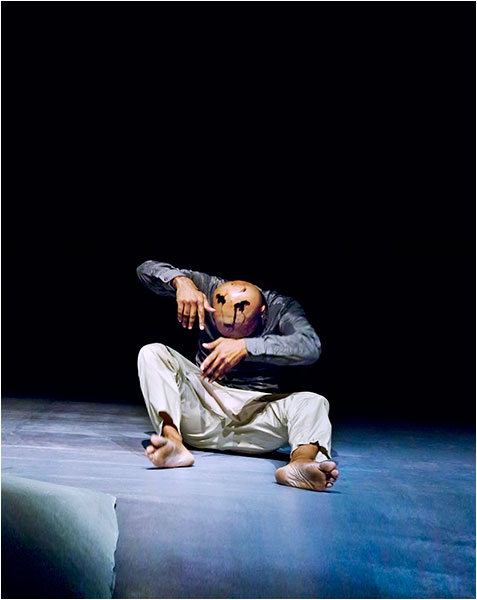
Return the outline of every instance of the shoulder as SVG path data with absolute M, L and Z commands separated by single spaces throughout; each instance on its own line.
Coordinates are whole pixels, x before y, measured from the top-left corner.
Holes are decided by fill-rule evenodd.
M 266 304 L 268 309 L 273 313 L 277 314 L 282 314 L 291 310 L 296 309 L 300 310 L 301 308 L 300 304 L 292 297 L 283 295 L 279 293 L 274 290 L 266 290 L 268 291 L 261 290 Z

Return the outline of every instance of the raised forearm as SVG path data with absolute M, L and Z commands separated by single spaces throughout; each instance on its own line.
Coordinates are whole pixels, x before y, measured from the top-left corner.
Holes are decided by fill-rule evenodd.
M 317 335 L 313 333 L 297 333 L 290 335 L 267 335 L 262 337 L 246 339 L 247 351 L 247 361 L 252 362 L 262 362 L 284 366 L 296 366 L 313 364 L 319 359 L 321 352 L 321 344 Z
M 141 282 L 149 289 L 159 295 L 168 296 L 174 296 L 176 293 L 174 286 L 170 284 L 176 277 L 180 276 L 185 277 L 184 273 L 167 263 L 149 260 L 141 264 L 137 269 L 137 274 Z

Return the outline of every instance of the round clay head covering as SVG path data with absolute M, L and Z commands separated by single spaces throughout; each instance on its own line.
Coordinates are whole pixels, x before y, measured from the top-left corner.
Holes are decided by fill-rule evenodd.
M 265 308 L 262 295 L 259 289 L 252 284 L 241 280 L 229 281 L 218 286 L 214 293 L 212 304 L 216 311 L 213 315 L 216 326 L 223 337 L 237 338 L 249 337 L 256 329 L 260 322 L 260 318 Z

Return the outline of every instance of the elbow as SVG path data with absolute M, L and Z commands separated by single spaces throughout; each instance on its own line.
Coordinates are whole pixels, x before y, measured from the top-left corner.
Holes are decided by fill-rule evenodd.
M 288 355 L 289 359 L 289 364 L 294 364 L 298 366 L 304 366 L 313 364 L 318 360 L 321 354 L 321 344 L 319 338 L 305 334 L 300 334 L 299 337 L 295 338 L 294 345 L 294 351 Z
M 144 264 L 146 263 L 142 263 L 136 270 L 136 273 L 140 281 L 143 282 L 144 280 Z
M 309 345 L 309 350 L 306 357 L 304 364 L 309 365 L 313 364 L 313 363 L 317 362 L 321 355 L 322 350 L 321 349 L 321 344 L 318 338 L 312 341 Z
M 316 362 L 320 358 L 322 350 L 321 349 L 321 345 L 319 345 L 316 350 L 313 362 Z
M 141 283 L 142 283 L 147 286 L 148 280 L 150 273 L 150 269 L 148 268 L 151 261 L 146 261 L 137 267 L 136 272 L 137 275 Z
M 307 358 L 306 362 L 305 364 L 309 365 L 313 364 L 319 360 L 321 353 L 321 347 L 312 350 Z
M 151 271 L 151 263 L 154 261 L 149 260 L 144 262 L 137 267 L 136 272 L 138 276 L 141 280 L 144 279 L 145 275 L 149 274 Z

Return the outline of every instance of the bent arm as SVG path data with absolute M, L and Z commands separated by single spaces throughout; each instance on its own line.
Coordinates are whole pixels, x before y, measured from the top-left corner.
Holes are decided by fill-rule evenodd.
M 193 271 L 186 269 L 179 269 L 167 263 L 158 261 L 148 260 L 140 265 L 136 271 L 141 282 L 149 289 L 161 296 L 176 296 L 176 290 L 172 283 L 176 277 L 186 277 L 192 280 L 199 290 L 208 295 L 211 289 L 223 281 L 222 279 L 199 272 Z
M 293 366 L 308 365 L 317 361 L 321 353 L 321 341 L 306 317 L 303 308 L 294 300 L 290 299 L 289 303 L 283 308 L 279 323 L 279 334 L 271 334 L 254 338 L 246 338 L 246 343 L 248 354 L 246 361 L 256 361 L 285 366 Z

